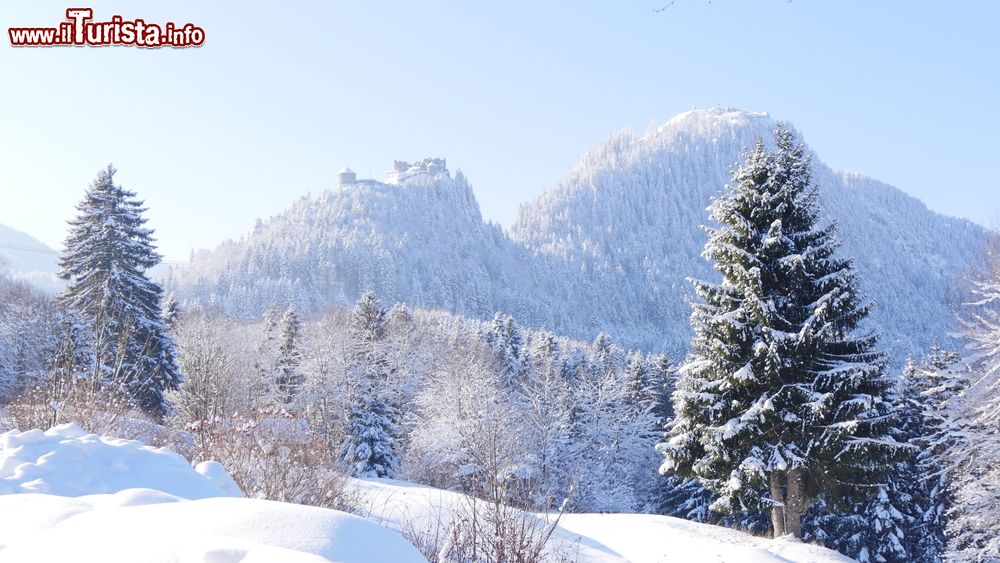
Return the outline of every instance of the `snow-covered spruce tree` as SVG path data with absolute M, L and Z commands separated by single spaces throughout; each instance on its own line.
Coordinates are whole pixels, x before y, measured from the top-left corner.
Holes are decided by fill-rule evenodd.
M 547 509 L 558 506 L 563 500 L 562 496 L 570 488 L 572 477 L 570 470 L 572 463 L 566 454 L 572 443 L 572 414 L 573 391 L 565 375 L 559 344 L 552 333 L 543 331 L 535 334 L 528 357 L 529 368 L 518 386 L 518 416 L 524 426 L 523 438 L 526 453 L 524 465 L 535 505 Z
M 816 541 L 862 562 L 907 562 L 936 563 L 941 562 L 943 527 L 934 525 L 934 490 L 942 468 L 933 454 L 931 429 L 924 415 L 924 407 L 916 363 L 909 362 L 901 378 L 896 380 L 894 402 L 898 407 L 897 439 L 908 443 L 913 447 L 903 452 L 877 487 L 877 494 L 869 499 L 846 506 L 836 507 L 836 499 L 829 495 L 819 499 L 805 517 L 804 533 L 807 540 Z
M 713 497 L 710 491 L 706 490 L 698 480 L 667 473 L 659 476 L 654 484 L 649 508 L 651 512 L 700 522 L 717 522 L 720 515 L 709 510 Z M 676 375 L 674 367 L 668 356 L 660 354 L 650 358 L 649 367 L 653 374 L 659 397 L 653 411 L 658 428 L 668 428 L 674 418 L 673 404 L 670 399 L 674 389 Z
M 382 477 L 392 478 L 395 474 L 396 464 L 392 433 L 396 427 L 393 421 L 394 412 L 378 394 L 367 397 L 363 397 L 351 402 L 347 408 L 345 428 L 345 439 L 340 448 L 339 455 L 341 462 L 353 476 L 365 478 Z
M 851 262 L 833 255 L 838 245 L 833 226 L 819 226 L 817 195 L 810 183 L 810 159 L 789 131 L 779 127 L 775 132 L 777 152 L 769 153 L 760 139 L 733 175 L 734 185 L 711 205 L 711 218 L 721 226 L 710 230 L 704 255 L 722 276 L 722 283 L 692 282 L 702 302 L 694 305 L 691 321 L 696 334 L 674 395 L 676 416 L 669 440 L 658 447 L 667 456 L 661 470 L 697 477 L 718 495 L 712 510 L 730 513 L 771 511 L 773 535 L 802 536 L 801 517 L 811 498 L 834 488 L 841 499 L 866 492 L 863 486 L 878 483 L 902 447 L 890 434 L 896 419 L 893 406 L 886 398 L 890 385 L 873 335 L 855 335 L 868 312 L 857 291 L 856 275 Z
M 951 440 L 942 431 L 942 410 L 950 397 L 954 397 L 960 389 L 958 381 L 951 375 L 959 360 L 958 355 L 935 346 L 922 361 L 908 361 L 897 384 L 899 418 L 897 439 L 904 439 L 914 447 L 897 461 L 879 489 L 879 495 L 841 510 L 822 510 L 823 506 L 815 507 L 806 518 L 806 539 L 817 541 L 859 561 L 900 561 L 926 563 L 939 563 L 946 554 L 947 540 L 945 533 L 948 510 L 951 504 L 945 455 Z M 830 499 L 823 498 L 818 504 L 830 504 Z
M 339 450 L 340 461 L 356 477 L 394 477 L 397 465 L 394 441 L 396 432 L 395 411 L 386 399 L 386 383 L 389 378 L 385 347 L 386 329 L 386 312 L 370 288 L 360 298 L 353 312 L 345 360 L 350 397 L 346 409 L 345 438 Z
M 180 313 L 180 307 L 176 299 L 175 293 L 171 293 L 166 296 L 163 305 L 163 320 L 165 325 L 171 330 L 176 326 Z
M 56 344 L 50 367 L 53 378 L 59 379 L 70 380 L 86 376 L 93 365 L 94 359 L 90 329 L 86 320 L 82 315 L 71 309 L 64 309 L 58 313 Z
M 276 386 L 282 402 L 286 405 L 291 403 L 301 387 L 304 380 L 300 367 L 302 360 L 302 355 L 299 348 L 301 322 L 294 306 L 290 305 L 281 319 L 281 330 L 276 369 Z
M 280 355 L 279 348 L 279 320 L 273 306 L 267 308 L 262 315 L 259 325 L 259 333 L 254 355 L 253 377 L 246 387 L 247 396 L 245 402 L 250 408 L 255 409 L 265 408 L 281 402 L 280 392 L 276 389 L 277 375 L 277 366 Z
M 522 376 L 525 368 L 525 357 L 526 353 L 523 336 L 521 330 L 510 315 L 497 312 L 484 335 L 484 340 L 494 352 L 501 370 L 501 380 L 504 385 L 511 386 Z
M 673 406 L 671 400 L 676 377 L 675 367 L 666 354 L 659 354 L 650 357 L 648 360 L 652 383 L 654 387 L 655 403 L 653 413 L 657 418 L 658 423 L 661 427 L 674 418 Z
M 919 561 L 935 561 L 939 560 L 915 550 L 915 541 L 919 539 L 914 526 L 920 516 L 915 495 L 918 484 L 906 471 L 916 469 L 912 458 L 896 465 L 876 488 L 876 495 L 867 501 L 856 506 L 853 511 L 861 517 L 851 521 L 857 526 L 849 532 L 852 539 L 856 538 L 856 546 L 837 549 L 862 563 L 874 562 L 883 563 L 909 563 Z M 843 541 L 843 537 L 829 536 L 828 548 Z
M 1000 399 L 1000 263 L 995 255 L 989 278 L 976 284 L 975 297 L 964 322 L 967 353 L 961 365 L 940 370 L 938 378 L 940 384 L 951 388 L 942 395 L 947 396 L 937 443 L 946 447 L 951 491 L 954 504 L 949 513 L 947 528 L 950 541 L 948 559 L 959 561 L 1000 561 L 1000 480 Z
M 177 388 L 182 378 L 176 362 L 174 342 L 168 334 L 161 310 L 162 288 L 147 277 L 146 271 L 159 263 L 161 256 L 155 251 L 153 231 L 145 227 L 144 208 L 134 193 L 114 184 L 115 169 L 110 165 L 100 172 L 77 207 L 79 215 L 70 222 L 70 230 L 60 262 L 60 277 L 68 282 L 61 296 L 61 304 L 84 315 L 93 333 L 94 364 L 91 371 L 95 382 L 107 383 L 123 391 L 141 410 L 160 418 L 170 411 L 163 393 Z
M 948 514 L 953 504 L 947 468 L 947 454 L 954 440 L 947 434 L 943 410 L 951 398 L 960 393 L 964 378 L 954 377 L 960 371 L 960 356 L 955 352 L 935 345 L 921 362 L 908 361 L 899 384 L 902 401 L 900 429 L 909 442 L 918 448 L 897 465 L 896 477 L 901 488 L 909 493 L 912 498 L 910 511 L 914 518 L 906 534 L 906 545 L 912 561 L 934 563 L 941 561 L 946 554 L 948 541 L 946 533 Z
M 642 354 L 638 352 L 632 352 L 628 357 L 624 375 L 629 401 L 633 404 L 652 413 L 657 408 L 659 396 L 656 383 L 653 379 L 654 375 Z
M 861 563 L 900 563 L 941 561 L 930 554 L 922 554 L 913 548 L 918 539 L 913 528 L 916 521 L 914 499 L 908 492 L 910 482 L 904 480 L 901 473 L 885 479 L 887 483 L 875 487 L 875 496 L 868 500 L 845 507 L 839 506 L 839 510 L 826 510 L 835 499 L 830 495 L 818 500 L 819 510 L 808 512 L 804 526 L 807 540 L 820 543 L 827 547 L 849 556 Z

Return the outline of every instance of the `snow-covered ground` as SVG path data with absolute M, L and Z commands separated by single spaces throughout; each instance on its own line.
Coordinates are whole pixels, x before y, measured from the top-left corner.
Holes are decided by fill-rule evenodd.
M 210 461 L 193 468 L 181 455 L 135 441 L 96 436 L 74 425 L 61 425 L 46 431 L 10 432 L 0 435 L 0 561 L 67 562 L 193 562 L 234 563 L 342 561 L 407 563 L 425 560 L 400 532 L 445 531 L 452 516 L 468 512 L 472 500 L 460 494 L 399 481 L 358 479 L 350 485 L 362 496 L 365 518 L 332 510 L 246 498 L 219 464 Z M 753 537 L 735 531 L 658 516 L 626 514 L 565 514 L 552 530 L 549 552 L 584 562 L 724 561 L 729 562 L 836 562 L 849 560 L 831 551 L 811 545 Z M 554 515 L 522 515 L 553 527 Z
M 852 560 L 831 550 L 800 542 L 754 537 L 735 530 L 663 516 L 630 514 L 567 514 L 562 517 L 559 524 L 562 529 L 600 543 L 626 561 L 641 562 L 693 561 L 719 563 L 743 562 L 750 563 L 781 563 L 795 561 L 820 563 L 847 562 Z
M 101 437 L 86 433 L 76 425 L 62 425 L 46 431 L 9 432 L 0 436 L 0 493 L 0 530 L 0 562 L 192 562 L 233 563 L 341 561 L 347 563 L 417 562 L 425 560 L 401 535 L 357 516 L 326 509 L 245 498 L 219 464 L 208 462 L 192 468 L 183 457 L 167 450 L 149 447 L 135 441 Z
M 780 563 L 797 562 L 830 563 L 852 561 L 838 553 L 818 546 L 791 541 L 755 537 L 735 530 L 663 516 L 638 514 L 564 514 L 559 519 L 548 546 L 552 554 L 578 560 L 582 563 L 615 562 L 652 563 L 672 561 L 744 563 Z M 352 485 L 366 498 L 364 510 L 368 518 L 398 530 L 415 530 L 433 533 L 443 531 L 451 515 L 469 513 L 470 499 L 461 494 L 400 481 L 384 480 L 355 480 Z M 555 516 L 550 514 L 529 515 L 538 519 L 541 527 L 555 522 Z

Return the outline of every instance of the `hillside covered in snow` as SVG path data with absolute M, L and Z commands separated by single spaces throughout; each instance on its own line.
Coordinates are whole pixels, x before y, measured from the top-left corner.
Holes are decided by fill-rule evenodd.
M 628 345 L 680 355 L 690 342 L 688 277 L 714 278 L 714 273 L 700 254 L 705 241 L 706 207 L 729 181 L 730 168 L 757 137 L 769 139 L 776 122 L 766 114 L 719 108 L 683 113 L 645 136 L 623 131 L 587 154 L 565 180 L 522 209 L 508 232 L 483 220 L 468 179 L 444 168 L 387 181 L 361 180 L 301 200 L 288 210 L 263 222 L 241 239 L 195 255 L 189 268 L 174 273 L 169 283 L 186 300 L 217 303 L 240 317 L 256 317 L 271 305 L 298 304 L 301 310 L 321 310 L 325 305 L 351 303 L 369 286 L 384 300 L 446 310 L 478 318 L 490 318 L 496 310 L 510 313 L 521 323 L 588 340 L 602 330 Z M 834 172 L 815 157 L 814 174 L 827 219 L 837 221 L 845 255 L 856 259 L 865 293 L 874 301 L 873 326 L 883 332 L 883 343 L 895 359 L 927 349 L 935 340 L 947 341 L 956 326 L 953 313 L 963 298 L 970 269 L 981 261 L 987 231 L 971 222 L 942 216 L 897 189 L 864 176 Z
M 466 514 L 473 501 L 464 495 L 398 481 L 358 479 L 351 486 L 362 499 L 358 516 L 328 509 L 246 498 L 217 462 L 203 462 L 192 468 L 181 455 L 134 441 L 89 434 L 76 425 L 60 425 L 49 430 L 11 431 L 0 435 L 0 561 L 171 562 L 280 562 L 405 563 L 426 560 L 406 538 L 438 528 L 448 529 L 453 518 Z M 547 549 L 557 560 L 602 563 L 686 560 L 757 563 L 850 561 L 833 551 L 792 541 L 759 538 L 718 527 L 659 516 L 616 514 L 537 515 L 523 514 L 523 518 L 556 523 Z
M 684 112 L 645 136 L 623 131 L 589 153 L 564 181 L 521 210 L 510 231 L 511 238 L 548 256 L 558 256 L 610 284 L 628 297 L 621 302 L 647 331 L 663 325 L 671 350 L 687 343 L 687 278 L 716 279 L 717 275 L 700 254 L 707 238 L 701 226 L 708 224 L 705 208 L 730 180 L 730 168 L 758 137 L 771 145 L 776 122 L 768 114 L 717 108 Z M 968 221 L 933 213 L 920 201 L 891 186 L 858 174 L 834 172 L 813 154 L 813 181 L 819 192 L 825 220 L 838 223 L 843 255 L 855 259 L 865 293 L 873 302 L 872 325 L 883 333 L 883 344 L 898 357 L 910 350 L 924 350 L 956 328 L 954 315 L 965 294 L 971 266 L 983 263 L 986 230 Z

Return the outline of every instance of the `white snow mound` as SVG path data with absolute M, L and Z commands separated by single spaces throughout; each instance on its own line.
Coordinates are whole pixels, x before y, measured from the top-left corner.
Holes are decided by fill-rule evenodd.
M 181 456 L 166 449 L 150 447 L 136 441 L 90 435 L 75 425 L 62 425 L 46 431 L 8 432 L 0 436 L 0 563 L 32 561 L 43 562 L 173 563 L 177 562 L 244 563 L 280 562 L 297 563 L 333 561 L 348 563 L 425 562 L 417 550 L 398 533 L 362 518 L 334 510 L 246 498 L 220 464 L 206 461 L 194 468 Z
M 132 489 L 109 495 L 92 495 L 73 498 L 39 494 L 0 495 L 0 562 L 31 561 L 58 562 L 158 563 L 193 562 L 229 563 L 280 562 L 297 563 L 333 561 L 360 563 L 398 562 L 404 563 L 425 561 L 414 547 L 398 534 L 362 518 L 333 510 L 255 499 L 225 497 L 187 500 L 146 489 Z
M 12 431 L 0 435 L 0 494 L 21 493 L 43 493 L 71 497 L 115 492 L 136 488 L 152 489 L 186 499 L 196 499 L 225 496 L 244 496 L 218 463 L 208 462 L 194 469 L 185 458 L 167 449 L 150 447 L 138 441 L 104 437 L 88 433 L 76 424 L 64 424 L 45 431 L 36 429 L 24 432 Z

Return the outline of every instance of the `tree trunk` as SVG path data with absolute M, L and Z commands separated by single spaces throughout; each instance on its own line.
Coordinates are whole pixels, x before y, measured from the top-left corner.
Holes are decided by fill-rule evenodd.
M 779 506 L 773 506 L 771 512 L 771 519 L 773 531 L 773 537 L 777 538 L 785 535 L 785 509 L 784 504 L 785 500 L 782 488 L 784 477 L 784 473 L 779 471 L 772 471 L 769 477 L 770 481 L 770 490 L 771 496 L 774 501 L 783 504 Z
M 804 478 L 801 469 L 795 468 L 787 472 L 786 520 L 786 533 L 791 533 L 796 538 L 802 539 L 802 526 L 801 519 L 805 504 Z

